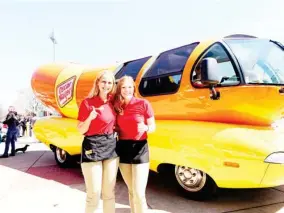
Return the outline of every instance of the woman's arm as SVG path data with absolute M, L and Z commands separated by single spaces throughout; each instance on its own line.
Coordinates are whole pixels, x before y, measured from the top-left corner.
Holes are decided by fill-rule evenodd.
M 155 131 L 156 129 L 155 118 L 153 117 L 151 117 L 147 119 L 147 126 L 146 124 L 147 130 L 146 131 L 147 133 L 151 133 Z
M 85 134 L 88 130 L 92 120 L 96 118 L 97 117 L 97 113 L 94 107 L 93 108 L 93 109 L 90 114 L 85 121 L 81 121 L 79 122 L 77 127 L 79 131 L 81 134 Z
M 153 117 L 149 117 L 151 118 L 148 118 L 146 122 L 148 124 L 146 124 L 143 122 L 139 123 L 138 126 L 138 132 L 144 132 L 151 133 L 155 131 L 156 127 L 155 122 L 155 118 Z
M 145 125 L 144 121 L 139 124 L 138 129 L 140 128 L 140 130 L 149 133 L 151 133 L 155 131 L 156 127 L 154 115 L 154 112 L 150 103 L 146 100 L 144 100 L 144 104 L 145 108 L 144 117 L 147 118 L 146 123 Z
M 80 133 L 83 134 L 84 134 L 88 131 L 91 121 L 90 117 L 89 117 L 83 122 L 79 121 L 79 122 L 77 127 Z

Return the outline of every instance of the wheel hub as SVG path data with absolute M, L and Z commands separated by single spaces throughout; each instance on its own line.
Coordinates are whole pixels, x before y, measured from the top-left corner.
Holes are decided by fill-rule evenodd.
M 60 163 L 64 163 L 66 160 L 66 152 L 63 150 L 59 148 L 56 148 L 56 154 L 57 158 Z
M 186 170 L 183 174 L 186 179 L 190 179 L 194 176 L 189 172 L 191 171 Z
M 178 182 L 182 187 L 188 191 L 195 192 L 196 192 L 202 189 L 204 186 L 206 182 L 206 174 L 203 172 L 199 170 L 188 167 L 182 166 L 176 166 L 175 171 L 175 175 Z

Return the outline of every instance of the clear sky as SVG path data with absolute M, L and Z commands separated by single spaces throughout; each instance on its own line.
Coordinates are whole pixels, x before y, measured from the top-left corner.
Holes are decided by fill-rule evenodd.
M 48 0 L 20 0 L 16 1 L 10 0 L 0 0 L 0 98 L 0 104 L 5 102 L 7 105 L 13 99 L 14 93 L 17 89 L 30 86 L 31 73 L 41 64 L 53 62 L 53 47 L 49 36 L 54 28 L 56 41 L 56 61 L 61 62 L 69 61 L 98 66 L 154 54 L 160 51 L 187 44 L 196 40 L 204 39 L 236 33 L 242 33 L 251 34 L 262 37 L 269 37 L 284 42 L 284 17 L 282 0 L 166 0 L 90 0 L 86 1 Z

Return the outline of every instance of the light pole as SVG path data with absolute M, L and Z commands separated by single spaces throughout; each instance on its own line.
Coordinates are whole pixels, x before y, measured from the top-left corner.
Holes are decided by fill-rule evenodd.
M 53 60 L 55 63 L 55 42 L 53 42 Z
M 53 44 L 53 62 L 55 62 L 55 44 L 57 44 L 57 42 L 55 38 L 54 29 L 53 29 L 49 37 L 51 40 Z

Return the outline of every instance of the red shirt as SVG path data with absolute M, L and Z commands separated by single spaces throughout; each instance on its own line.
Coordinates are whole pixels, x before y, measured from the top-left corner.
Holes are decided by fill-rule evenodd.
M 116 117 L 113 107 L 110 102 L 111 101 L 107 101 L 105 104 L 98 95 L 92 98 L 87 98 L 83 100 L 80 106 L 78 116 L 78 120 L 83 122 L 87 119 L 89 115 L 92 110 L 92 106 L 96 108 L 98 108 L 102 106 L 102 110 L 95 110 L 98 114 L 96 118 L 91 121 L 88 131 L 84 134 L 87 136 L 102 134 L 109 134 L 113 133 Z
M 119 138 L 125 140 L 143 140 L 147 139 L 147 132 L 142 133 L 142 134 L 138 132 L 138 123 L 143 122 L 147 125 L 147 119 L 153 117 L 154 113 L 152 108 L 150 104 L 147 100 L 133 97 L 130 101 L 124 108 L 123 114 L 121 115 L 117 115 L 117 124 L 119 131 Z

